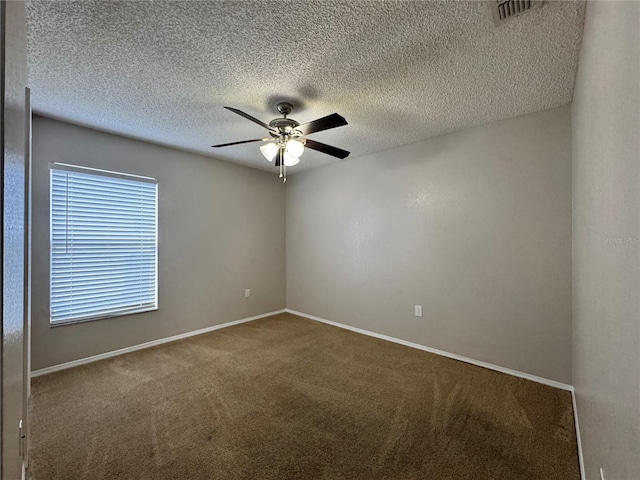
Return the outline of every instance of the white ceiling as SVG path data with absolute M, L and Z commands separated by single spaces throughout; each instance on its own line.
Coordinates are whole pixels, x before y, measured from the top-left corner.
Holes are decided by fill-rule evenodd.
M 274 108 L 278 100 L 289 99 L 298 107 L 290 116 L 302 123 L 338 111 L 350 124 L 309 137 L 350 151 L 352 158 L 480 124 L 566 104 L 571 102 L 584 14 L 584 2 L 552 1 L 496 28 L 485 1 L 385 1 L 379 0 L 235 1 L 31 1 L 27 3 L 30 81 L 34 111 L 70 122 L 180 148 L 258 168 L 274 168 L 260 154 L 256 143 L 214 150 L 209 145 L 265 136 L 265 129 L 222 108 L 232 105 L 266 122 L 279 116 Z M 339 160 L 307 149 L 300 164 L 288 173 L 330 164 Z

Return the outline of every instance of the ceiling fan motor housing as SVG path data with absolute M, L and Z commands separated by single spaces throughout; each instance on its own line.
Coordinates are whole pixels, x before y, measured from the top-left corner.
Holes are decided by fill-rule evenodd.
M 300 125 L 297 121 L 287 118 L 279 118 L 272 120 L 269 124 L 269 126 L 275 128 L 279 133 L 274 132 L 270 132 L 273 137 L 276 137 L 283 134 L 288 134 L 292 133 L 294 129 Z

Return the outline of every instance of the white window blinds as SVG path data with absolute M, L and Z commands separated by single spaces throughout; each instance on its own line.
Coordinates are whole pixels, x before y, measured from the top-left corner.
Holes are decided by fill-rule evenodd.
M 52 324 L 73 322 L 157 309 L 157 180 L 59 164 L 51 164 L 51 225 L 50 320 Z

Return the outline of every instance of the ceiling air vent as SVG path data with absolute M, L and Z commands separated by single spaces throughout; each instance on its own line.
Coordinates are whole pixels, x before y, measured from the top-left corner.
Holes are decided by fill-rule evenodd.
M 499 25 L 512 18 L 533 9 L 541 6 L 543 0 L 489 0 L 488 2 L 494 21 L 495 25 Z

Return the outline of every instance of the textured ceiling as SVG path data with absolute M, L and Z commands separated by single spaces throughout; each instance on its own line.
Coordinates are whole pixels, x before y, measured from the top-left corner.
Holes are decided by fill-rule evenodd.
M 571 101 L 584 13 L 583 2 L 548 2 L 496 28 L 485 1 L 391 1 L 373 0 L 241 1 L 31 1 L 27 3 L 30 81 L 35 112 L 83 125 L 189 150 L 258 168 L 274 168 L 261 156 L 256 143 L 214 150 L 209 145 L 264 136 L 267 131 L 221 107 L 234 106 L 266 122 L 278 116 L 274 105 L 281 99 L 290 99 L 298 108 L 290 116 L 302 123 L 338 111 L 350 124 L 309 137 L 350 151 L 353 158 L 463 128 L 566 104 Z M 291 173 L 328 164 L 339 160 L 308 149 Z

